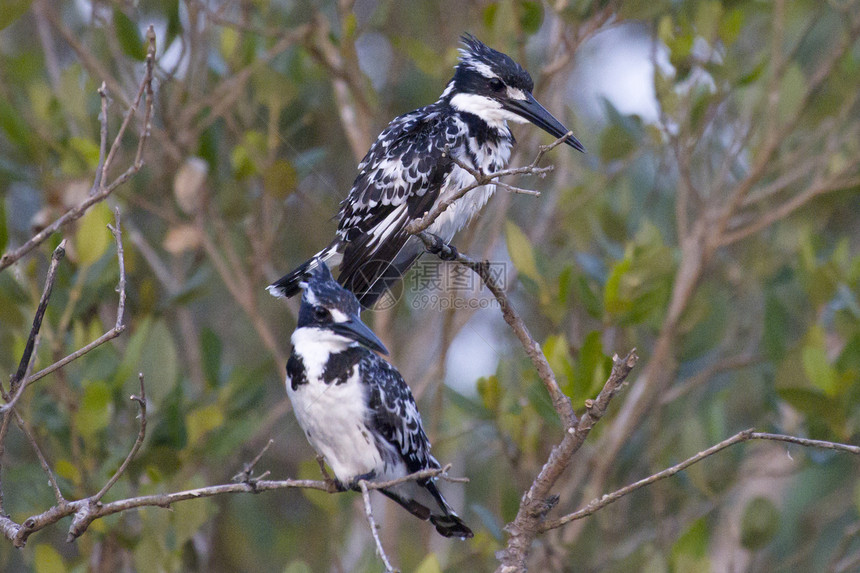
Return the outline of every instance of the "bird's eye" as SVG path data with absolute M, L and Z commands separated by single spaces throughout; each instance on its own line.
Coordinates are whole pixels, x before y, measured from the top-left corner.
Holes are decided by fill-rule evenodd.
M 326 309 L 322 307 L 316 306 L 318 307 L 314 307 L 314 315 L 317 320 L 324 320 L 330 317 L 330 312 Z
M 494 91 L 498 92 L 504 89 L 504 83 L 500 79 L 496 78 L 489 79 L 489 87 Z

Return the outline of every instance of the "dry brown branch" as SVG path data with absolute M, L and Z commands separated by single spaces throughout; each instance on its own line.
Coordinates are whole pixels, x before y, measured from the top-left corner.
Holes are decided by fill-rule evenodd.
M 119 273 L 119 282 L 117 288 L 119 299 L 115 324 L 111 329 L 94 341 L 66 356 L 34 374 L 24 377 L 14 394 L 10 396 L 0 408 L 0 414 L 13 408 L 25 391 L 31 384 L 86 354 L 92 350 L 119 336 L 127 327 L 123 324 L 126 298 L 126 280 L 123 247 L 121 237 L 120 215 L 119 208 L 115 212 L 115 226 L 107 225 L 114 237 L 117 248 L 117 254 Z
M 84 533 L 90 524 L 97 519 L 139 507 L 157 507 L 168 508 L 174 503 L 191 499 L 198 499 L 220 495 L 239 493 L 259 493 L 265 491 L 295 488 L 313 489 L 328 492 L 328 485 L 325 481 L 313 480 L 267 480 L 257 479 L 228 484 L 217 485 L 165 494 L 158 494 L 134 497 L 106 503 L 97 500 L 95 495 L 84 499 L 59 503 L 41 513 L 29 517 L 19 524 L 6 515 L 0 515 L 0 532 L 19 548 L 25 545 L 30 535 L 53 524 L 66 517 L 74 516 L 70 526 L 67 540 L 72 541 Z M 445 468 L 421 471 L 390 482 L 364 483 L 368 490 L 380 489 L 408 481 L 426 479 L 430 477 L 441 476 L 449 466 Z
M 516 518 L 504 528 L 510 535 L 506 547 L 499 554 L 500 565 L 496 572 L 525 571 L 527 558 L 533 541 L 541 531 L 541 527 L 546 515 L 558 502 L 558 496 L 550 493 L 553 487 L 569 465 L 574 455 L 581 447 L 590 431 L 605 413 L 611 400 L 620 390 L 638 359 L 634 348 L 623 358 L 613 356 L 613 368 L 607 381 L 595 400 L 586 400 L 585 411 L 579 419 L 574 412 L 569 398 L 562 392 L 538 342 L 532 337 L 522 319 L 510 303 L 504 291 L 490 272 L 489 261 L 478 262 L 458 252 L 455 260 L 469 268 L 478 275 L 499 303 L 504 319 L 514 332 L 531 360 L 551 398 L 564 429 L 561 442 L 553 448 L 548 459 L 522 498 Z M 434 238 L 426 232 L 421 232 L 416 235 L 429 247 L 434 245 Z
M 785 435 L 756 432 L 750 429 L 738 433 L 731 437 L 687 459 L 680 463 L 592 501 L 586 507 L 558 519 L 544 523 L 541 527 L 542 532 L 560 527 L 570 522 L 592 515 L 604 507 L 641 488 L 676 474 L 694 464 L 714 454 L 735 444 L 751 440 L 767 440 L 787 442 L 807 447 L 829 449 L 853 454 L 860 455 L 860 446 L 856 446 L 826 441 L 806 439 Z
M 377 556 L 383 561 L 386 573 L 392 573 L 396 571 L 392 566 L 384 550 L 378 534 L 378 527 L 373 517 L 368 488 L 368 483 L 364 480 L 360 480 L 358 484 L 360 488 L 364 504 L 365 512 L 372 535 L 375 543 Z
M 47 274 L 44 289 L 34 317 L 33 324 L 29 335 L 16 374 L 11 378 L 9 394 L 14 395 L 18 389 L 18 385 L 24 378 L 30 367 L 36 341 L 40 331 L 42 322 L 52 291 L 59 263 L 65 255 L 66 240 L 63 239 L 53 253 Z M 8 402 L 9 398 L 3 389 L 4 397 Z M 0 390 L 2 390 L 2 383 L 0 383 Z
M 500 177 L 511 175 L 535 175 L 539 177 L 544 177 L 553 170 L 554 166 L 538 167 L 545 154 L 564 142 L 572 136 L 572 132 L 568 132 L 549 145 L 541 146 L 535 158 L 529 165 L 501 170 L 493 173 L 487 174 L 466 164 L 446 150 L 452 161 L 475 178 L 475 182 L 458 190 L 450 196 L 436 202 L 432 208 L 420 218 L 410 223 L 406 229 L 408 233 L 416 235 L 424 231 L 444 212 L 455 202 L 477 187 L 489 184 L 495 184 L 514 192 L 539 196 L 539 192 L 519 188 L 497 181 Z
M 38 458 L 42 469 L 46 474 L 57 503 L 61 504 L 65 502 L 64 496 L 62 494 L 55 476 L 48 463 L 47 460 L 36 441 L 32 430 L 15 409 L 6 416 L 13 415 L 20 430 L 24 434 Z
M 113 143 L 105 156 L 107 133 L 107 92 L 104 83 L 99 90 L 102 101 L 100 154 L 99 165 L 90 196 L 78 205 L 69 210 L 21 246 L 0 256 L 0 271 L 11 265 L 43 242 L 63 226 L 82 217 L 92 206 L 104 200 L 132 176 L 139 171 L 143 164 L 142 153 L 150 132 L 150 123 L 154 99 L 152 85 L 156 43 L 154 29 L 151 25 L 147 33 L 148 47 L 145 65 L 145 72 L 136 97 L 131 103 Z M 135 115 L 145 94 L 146 96 L 143 124 L 134 163 L 110 183 L 106 184 L 108 171 L 111 167 L 127 127 Z
M 140 396 L 131 395 L 130 399 L 138 403 L 140 411 L 139 416 L 140 422 L 138 435 L 131 449 L 121 465 L 99 492 L 91 497 L 95 502 L 99 502 L 122 475 L 139 450 L 145 438 L 147 421 L 146 416 L 147 412 L 146 405 L 146 399 L 144 379 L 144 374 L 139 372 Z
M 248 463 L 244 467 L 242 471 L 233 477 L 233 481 L 239 481 L 244 482 L 257 481 L 269 473 L 265 471 L 260 477 L 252 480 L 253 470 L 262 457 L 275 441 L 270 438 L 258 454 Z

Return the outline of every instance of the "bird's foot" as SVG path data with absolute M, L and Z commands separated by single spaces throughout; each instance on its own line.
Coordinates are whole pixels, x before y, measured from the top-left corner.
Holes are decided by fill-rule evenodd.
M 432 244 L 426 247 L 427 252 L 436 255 L 441 259 L 447 261 L 454 261 L 459 257 L 459 253 L 456 247 L 444 241 L 437 235 L 431 233 L 427 233 L 432 237 Z
M 361 490 L 360 489 L 359 484 L 360 481 L 368 481 L 373 480 L 376 476 L 376 472 L 373 470 L 364 474 L 354 477 L 351 483 L 350 489 L 357 491 Z
M 325 457 L 317 454 L 316 459 L 318 463 L 326 485 L 328 493 L 334 493 L 346 491 L 347 488 L 343 486 L 343 484 L 330 476 L 325 466 Z

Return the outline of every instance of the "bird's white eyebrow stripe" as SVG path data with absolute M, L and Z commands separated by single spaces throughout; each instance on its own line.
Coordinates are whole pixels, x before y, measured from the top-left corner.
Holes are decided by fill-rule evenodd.
M 521 89 L 513 87 L 507 87 L 507 94 L 511 99 L 522 100 L 526 99 L 525 93 Z
M 334 320 L 338 323 L 346 322 L 350 319 L 345 313 L 340 310 L 335 308 L 330 308 L 330 312 Z

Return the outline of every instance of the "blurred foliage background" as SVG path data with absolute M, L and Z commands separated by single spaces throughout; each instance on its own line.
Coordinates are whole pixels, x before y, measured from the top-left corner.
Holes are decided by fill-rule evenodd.
M 688 457 L 746 427 L 858 444 L 860 423 L 860 2 L 849 0 L 416 1 L 152 0 L 142 1 L 5 0 L 0 20 L 0 250 L 5 253 L 87 196 L 98 160 L 99 84 L 107 83 L 112 137 L 142 75 L 143 31 L 153 23 L 159 36 L 154 123 L 143 170 L 107 200 L 0 275 L 0 372 L 14 373 L 39 299 L 51 250 L 64 236 L 70 240 L 43 328 L 35 367 L 44 367 L 99 336 L 114 323 L 118 272 L 108 224 L 115 206 L 122 210 L 129 296 L 126 334 L 41 381 L 18 403 L 70 499 L 97 492 L 124 458 L 138 430 L 130 400 L 143 371 L 150 401 L 149 435 L 137 458 L 107 500 L 226 482 L 273 437 L 275 443 L 257 467 L 277 478 L 320 476 L 314 457 L 289 410 L 282 381 L 297 304 L 269 298 L 263 287 L 330 241 L 338 203 L 349 191 L 358 160 L 390 118 L 435 100 L 452 74 L 459 35 L 468 31 L 523 63 L 536 79 L 536 96 L 587 146 L 587 156 L 557 148 L 547 158 L 556 168 L 547 179 L 511 181 L 543 191 L 540 198 L 498 192 L 480 218 L 454 241 L 462 251 L 506 265 L 508 290 L 577 408 L 602 387 L 611 354 L 637 347 L 642 358 L 629 386 L 593 433 L 557 489 L 562 500 L 552 517 Z M 491 571 L 522 494 L 559 438 L 561 428 L 540 381 L 485 292 L 440 292 L 407 276 L 395 306 L 366 313 L 415 393 L 437 457 L 472 482 L 442 487 L 477 535 L 470 542 L 447 541 L 379 495 L 374 507 L 385 547 L 404 571 Z M 578 522 L 540 537 L 530 559 L 534 571 L 860 571 L 860 474 L 856 458 L 769 443 L 749 443 L 735 447 Z M 0 542 L 0 568 L 10 571 L 379 571 L 358 495 L 286 490 L 178 503 L 171 511 L 152 508 L 97 520 L 80 540 L 66 545 L 64 523 L 33 535 L 24 551 Z M 2 454 L 3 507 L 17 522 L 54 504 L 35 454 L 13 424 Z M 522 125 L 512 166 L 529 162 L 548 136 Z M 427 303 L 427 293 L 481 303 L 454 310 Z M 137 141 L 133 133 L 117 164 L 130 165 Z

